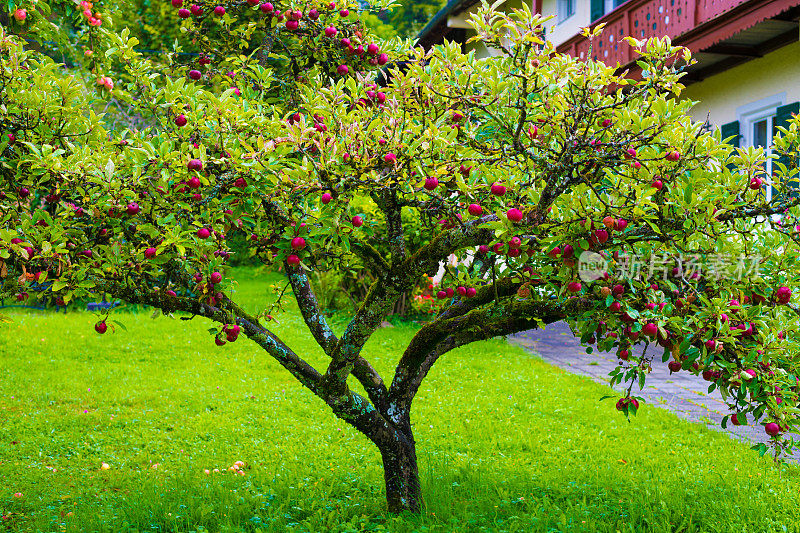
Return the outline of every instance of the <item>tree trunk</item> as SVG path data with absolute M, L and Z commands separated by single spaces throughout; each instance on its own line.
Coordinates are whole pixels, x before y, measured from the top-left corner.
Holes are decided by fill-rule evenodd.
M 420 512 L 422 501 L 414 439 L 409 427 L 407 435 L 396 429 L 395 437 L 385 442 L 377 443 L 383 459 L 387 502 L 389 512 L 398 513 L 403 511 Z

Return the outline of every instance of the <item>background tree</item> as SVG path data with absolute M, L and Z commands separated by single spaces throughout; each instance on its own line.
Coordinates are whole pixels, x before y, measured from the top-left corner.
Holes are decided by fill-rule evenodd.
M 398 37 L 406 39 L 414 39 L 422 29 L 447 2 L 437 1 L 430 2 L 426 1 L 415 2 L 411 1 L 403 1 L 393 5 L 376 13 L 370 13 L 365 18 L 365 23 L 379 35 L 385 38 Z
M 632 387 L 644 383 L 657 344 L 672 370 L 701 374 L 727 397 L 736 423 L 759 420 L 777 453 L 794 444 L 783 436 L 797 427 L 797 344 L 786 332 L 797 318 L 790 299 L 797 282 L 796 200 L 780 194 L 768 205 L 761 194 L 764 154 L 761 149 L 734 150 L 686 116 L 691 103 L 679 101 L 681 71 L 690 54 L 662 39 L 641 43 L 644 80 L 626 80 L 602 64 L 559 55 L 538 39 L 541 19 L 525 10 L 502 14 L 485 7 L 473 20 L 481 39 L 501 55 L 479 60 L 452 43 L 429 51 L 387 52 L 406 61 L 405 71 L 394 69 L 385 88 L 374 85 L 375 68 L 390 60 L 345 5 L 303 6 L 253 3 L 175 9 L 199 62 L 141 57 L 130 34 L 92 25 L 87 71 L 67 72 L 5 31 L 0 38 L 4 138 L 0 147 L 0 272 L 3 297 L 46 298 L 63 304 L 98 293 L 160 309 L 164 314 L 185 313 L 215 322 L 209 341 L 221 346 L 243 335 L 277 361 L 336 414 L 364 434 L 382 453 L 389 510 L 419 510 L 422 502 L 411 417 L 413 399 L 436 361 L 456 347 L 566 319 L 586 343 L 617 352 L 621 362 L 611 381 L 628 385 L 617 407 L 628 416 L 639 406 Z M 260 261 L 286 267 L 290 287 L 311 334 L 327 357 L 327 365 L 316 367 L 270 331 L 271 309 L 253 315 L 238 305 L 226 273 L 230 236 L 242 231 Z M 399 297 L 453 254 L 470 264 L 449 271 L 437 295 L 442 307 L 403 350 L 391 381 L 382 377 L 360 351 Z M 369 267 L 376 279 L 346 328 L 338 335 L 321 314 L 308 272 L 340 271 L 358 263 Z M 680 260 L 688 257 L 758 258 L 759 269 L 745 276 L 692 274 Z M 89 106 L 110 93 L 143 116 L 143 128 L 111 130 Z M 628 276 L 622 268 L 631 256 L 664 258 L 669 275 Z M 777 153 L 797 156 L 798 122 L 776 139 Z M 580 280 L 578 259 L 606 262 L 595 281 Z M 781 192 L 798 170 L 778 163 L 776 187 Z M 127 71 L 116 83 L 102 72 L 113 61 Z M 629 352 L 635 342 L 647 345 L 643 357 Z M 94 328 L 103 335 L 110 325 L 103 319 Z

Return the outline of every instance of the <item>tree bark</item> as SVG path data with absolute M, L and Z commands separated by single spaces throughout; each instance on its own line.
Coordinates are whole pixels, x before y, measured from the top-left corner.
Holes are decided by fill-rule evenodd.
M 393 437 L 377 444 L 382 456 L 388 509 L 390 513 L 399 513 L 406 510 L 415 513 L 421 512 L 422 498 L 418 472 L 415 444 L 410 426 L 407 431 L 396 430 Z

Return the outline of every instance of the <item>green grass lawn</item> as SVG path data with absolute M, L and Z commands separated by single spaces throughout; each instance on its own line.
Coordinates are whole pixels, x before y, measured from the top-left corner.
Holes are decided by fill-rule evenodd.
M 12 323 L 0 326 L 0 512 L 11 518 L 0 522 L 0 531 L 230 531 L 622 531 L 797 531 L 800 523 L 800 468 L 773 464 L 727 436 L 679 419 L 660 409 L 645 405 L 630 424 L 614 410 L 614 401 L 598 401 L 609 389 L 588 379 L 565 373 L 498 339 L 469 346 L 447 355 L 433 370 L 417 397 L 413 415 L 426 507 L 423 516 L 386 516 L 379 454 L 366 439 L 333 416 L 323 404 L 245 338 L 217 349 L 203 319 L 183 321 L 136 310 L 115 314 L 128 328 L 101 336 L 93 332 L 93 313 L 11 312 Z M 379 330 L 367 345 L 365 355 L 387 376 L 415 328 L 408 325 Z M 319 365 L 324 360 L 309 340 L 298 314 L 291 308 L 275 329 L 294 349 Z M 269 298 L 269 284 L 280 281 L 279 275 L 257 277 L 252 269 L 237 272 L 241 297 L 251 309 Z M 231 474 L 228 467 L 243 460 L 245 475 Z

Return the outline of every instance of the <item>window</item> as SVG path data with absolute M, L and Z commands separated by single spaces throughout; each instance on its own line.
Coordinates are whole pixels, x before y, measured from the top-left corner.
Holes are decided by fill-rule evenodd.
M 739 120 L 720 125 L 721 137 L 737 147 L 763 147 L 767 156 L 774 156 L 778 159 L 767 159 L 762 171 L 763 177 L 766 183 L 764 193 L 767 201 L 774 201 L 777 191 L 772 185 L 780 164 L 786 167 L 790 172 L 785 178 L 781 193 L 784 198 L 777 200 L 800 197 L 800 175 L 795 172 L 800 163 L 797 157 L 791 153 L 773 153 L 772 142 L 781 127 L 787 127 L 794 116 L 800 115 L 800 102 L 785 103 L 786 93 L 781 93 L 738 108 L 737 115 Z
M 612 11 L 626 2 L 628 0 L 604 0 L 604 13 L 608 13 Z
M 624 4 L 628 0 L 590 0 L 590 18 L 592 22 L 596 21 L 608 13 L 609 13 L 618 7 Z
M 576 0 L 558 0 L 557 6 L 557 10 L 558 22 L 560 23 L 564 21 L 570 17 L 575 14 L 575 6 Z
M 776 118 L 778 108 L 784 104 L 785 98 L 785 92 L 752 103 L 741 107 L 737 110 L 741 131 L 741 146 L 764 147 L 767 159 L 765 163 L 764 174 L 766 200 L 771 201 L 775 191 L 772 186 L 773 160 L 768 157 L 772 155 L 771 147 L 778 125 Z

